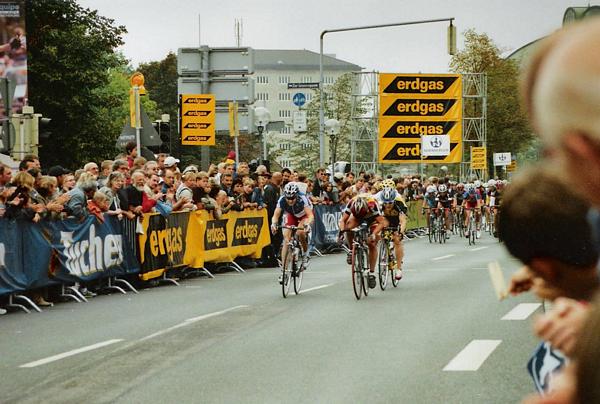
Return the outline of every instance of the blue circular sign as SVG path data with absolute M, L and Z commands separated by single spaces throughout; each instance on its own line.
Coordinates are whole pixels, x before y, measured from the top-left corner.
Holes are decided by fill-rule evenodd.
M 300 107 L 304 105 L 306 101 L 306 98 L 304 94 L 302 93 L 295 93 L 293 97 L 293 102 L 296 106 Z

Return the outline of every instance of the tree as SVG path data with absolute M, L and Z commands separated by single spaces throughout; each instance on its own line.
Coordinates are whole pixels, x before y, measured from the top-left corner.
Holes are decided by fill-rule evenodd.
M 532 133 L 528 126 L 527 119 L 520 106 L 518 84 L 519 71 L 515 61 L 501 58 L 501 50 L 486 33 L 480 34 L 476 33 L 472 28 L 464 32 L 465 42 L 465 49 L 453 56 L 450 63 L 450 69 L 457 73 L 486 73 L 488 78 L 487 97 L 487 147 L 489 157 L 495 152 L 508 152 L 517 153 L 527 148 L 532 138 Z M 477 107 L 473 104 L 465 103 L 465 114 L 473 113 L 472 109 Z
M 335 156 L 336 161 L 349 161 L 351 150 L 351 137 L 355 122 L 352 116 L 360 116 L 366 112 L 365 102 L 360 102 L 353 107 L 352 93 L 356 93 L 358 84 L 356 76 L 351 73 L 346 73 L 338 78 L 333 85 L 325 89 L 325 106 L 324 110 L 325 120 L 332 118 L 337 119 L 340 123 L 340 133 L 332 138 L 326 137 L 325 141 L 329 142 L 330 155 Z M 307 172 L 314 172 L 319 164 L 319 111 L 321 100 L 318 91 L 315 91 L 311 102 L 307 104 L 307 132 L 296 136 L 290 155 L 297 163 L 295 168 Z
M 108 115 L 112 109 L 121 103 L 111 92 L 104 90 L 111 80 L 111 72 L 115 69 L 121 69 L 127 64 L 123 57 L 115 52 L 115 48 L 123 44 L 122 35 L 127 32 L 124 26 L 115 26 L 113 20 L 98 15 L 97 11 L 85 9 L 72 0 L 27 0 L 27 6 L 29 103 L 35 107 L 36 111 L 52 119 L 50 125 L 51 137 L 42 143 L 40 150 L 41 158 L 45 166 L 59 164 L 74 168 L 85 162 L 114 156 L 114 145 L 118 132 L 115 117 Z

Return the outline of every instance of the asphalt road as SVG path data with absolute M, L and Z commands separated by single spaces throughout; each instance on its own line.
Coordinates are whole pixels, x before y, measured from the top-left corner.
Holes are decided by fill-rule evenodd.
M 342 253 L 313 259 L 304 279 L 303 294 L 282 299 L 275 269 L 252 269 L 243 274 L 227 272 L 210 279 L 203 277 L 183 281 L 180 286 L 163 286 L 140 291 L 140 295 L 101 295 L 85 303 L 61 303 L 40 313 L 12 313 L 0 317 L 0 402 L 51 403 L 375 403 L 497 403 L 518 402 L 534 389 L 525 364 L 538 341 L 531 335 L 531 315 L 521 320 L 501 320 L 507 313 L 522 303 L 538 303 L 532 294 L 497 302 L 487 272 L 487 263 L 497 259 L 506 275 L 519 266 L 495 240 L 485 234 L 475 247 L 469 247 L 466 240 L 454 236 L 446 245 L 432 245 L 425 239 L 406 242 L 405 276 L 397 289 L 375 290 L 358 302 L 353 295 L 349 268 Z M 468 345 L 482 348 L 457 357 Z

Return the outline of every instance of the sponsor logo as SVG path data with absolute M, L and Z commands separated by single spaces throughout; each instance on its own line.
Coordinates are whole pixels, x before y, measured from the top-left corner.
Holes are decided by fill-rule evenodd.
M 187 123 L 184 127 L 186 129 L 208 129 L 211 125 L 211 123 L 201 123 L 189 122 L 191 123 Z
M 382 160 L 387 161 L 417 161 L 421 160 L 426 161 L 433 161 L 431 160 L 441 161 L 447 159 L 454 157 L 450 155 L 458 145 L 458 143 L 450 143 L 450 152 L 448 155 L 438 156 L 421 156 L 421 143 L 399 143 L 394 145 L 390 151 L 385 154 Z
M 191 135 L 193 136 L 185 136 L 183 139 L 183 141 L 189 141 L 187 142 L 196 141 L 205 141 L 211 138 L 211 136 L 195 136 Z
M 148 237 L 151 255 L 155 257 L 169 255 L 167 256 L 173 261 L 175 253 L 181 253 L 184 251 L 183 234 L 183 229 L 180 227 L 167 228 L 167 229 L 151 231 Z
M 415 121 L 398 121 L 383 135 L 383 138 L 419 138 L 425 135 L 438 135 L 447 134 L 455 125 L 457 121 L 421 121 L 423 122 Z
M 383 114 L 383 116 L 443 116 L 455 105 L 457 100 L 453 99 L 397 99 Z
M 6 266 L 5 261 L 5 256 L 6 252 L 5 249 L 5 245 L 2 243 L 0 243 L 0 267 L 4 267 Z
M 425 77 L 403 76 L 397 76 L 383 91 L 384 94 L 416 94 L 444 94 L 455 83 L 458 77 Z
M 122 235 L 112 234 L 108 234 L 103 237 L 96 236 L 96 228 L 93 224 L 90 226 L 88 239 L 76 242 L 73 238 L 73 232 L 60 232 L 60 243 L 64 248 L 62 252 L 66 258 L 64 265 L 71 275 L 84 276 L 112 267 L 120 265 L 124 260 Z
M 198 97 L 191 97 L 185 99 L 184 104 L 201 104 L 201 105 L 210 103 L 211 99 L 212 98 Z
M 192 111 L 187 111 L 184 115 L 184 116 L 195 117 L 205 117 L 209 116 L 212 111 L 208 111 L 190 110 Z
M 247 245 L 252 245 L 257 243 L 259 235 L 263 225 L 263 218 L 262 217 L 258 218 L 241 218 L 237 219 L 234 226 L 233 239 L 232 246 Z
M 227 247 L 227 237 L 226 228 L 227 220 L 214 220 L 214 221 L 208 221 L 205 236 L 205 249 L 209 250 Z
M 339 221 L 341 218 L 341 212 L 335 212 L 331 213 L 327 212 L 322 215 L 322 220 L 326 233 L 332 232 L 336 232 L 336 237 L 339 230 Z

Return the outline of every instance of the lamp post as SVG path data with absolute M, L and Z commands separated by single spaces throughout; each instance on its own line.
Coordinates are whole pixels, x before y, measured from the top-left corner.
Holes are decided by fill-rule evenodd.
M 330 144 L 331 173 L 332 177 L 335 171 L 336 151 L 336 137 L 340 131 L 340 122 L 335 119 L 329 119 L 324 122 L 326 134 L 329 136 Z
M 456 52 L 456 28 L 452 23 L 455 18 L 441 18 L 443 19 L 423 20 L 397 23 L 374 25 L 353 27 L 325 30 L 320 33 L 320 45 L 319 68 L 320 73 L 319 88 L 320 107 L 319 112 L 319 131 L 320 165 L 323 166 L 324 162 L 324 148 L 325 144 L 324 135 L 324 110 L 323 87 L 324 82 L 323 71 L 323 44 L 324 36 L 328 33 L 362 30 L 410 25 L 424 24 L 448 21 L 450 24 L 448 28 L 448 53 L 452 55 Z
M 254 109 L 254 122 L 257 128 L 259 135 L 263 135 L 263 160 L 267 160 L 267 144 L 266 137 L 268 132 L 266 130 L 267 126 L 271 119 L 271 115 L 269 110 L 265 107 L 260 106 Z

